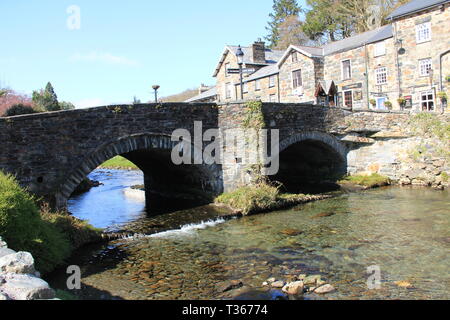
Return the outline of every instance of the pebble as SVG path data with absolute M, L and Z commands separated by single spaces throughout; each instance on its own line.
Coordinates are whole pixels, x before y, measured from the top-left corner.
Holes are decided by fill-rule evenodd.
M 335 290 L 335 289 L 332 285 L 328 284 L 326 284 L 314 290 L 314 293 L 320 294 L 324 294 L 334 292 Z

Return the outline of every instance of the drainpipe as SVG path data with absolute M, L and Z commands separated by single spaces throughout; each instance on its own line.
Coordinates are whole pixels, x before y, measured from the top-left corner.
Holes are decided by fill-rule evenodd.
M 400 60 L 400 56 L 399 51 L 398 44 L 399 42 L 397 32 L 397 23 L 395 22 L 393 23 L 394 31 L 394 45 L 396 53 L 396 57 L 397 77 L 397 81 L 399 98 L 403 96 L 403 94 L 401 86 L 401 75 Z
M 366 72 L 365 70 L 366 90 L 366 104 L 368 109 L 370 109 L 370 105 L 369 88 L 369 83 L 368 58 L 368 53 L 367 44 L 366 42 L 364 46 L 365 48 L 365 66 Z

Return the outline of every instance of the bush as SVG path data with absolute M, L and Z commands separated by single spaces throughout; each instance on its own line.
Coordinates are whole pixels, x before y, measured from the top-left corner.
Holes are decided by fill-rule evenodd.
M 37 112 L 32 106 L 28 105 L 20 104 L 16 104 L 7 109 L 3 116 L 7 116 L 6 117 L 21 115 L 30 114 L 38 113 Z
M 0 171 L 0 235 L 8 244 L 10 248 L 16 251 L 26 251 L 31 253 L 35 259 L 36 269 L 43 273 L 47 273 L 63 263 L 68 258 L 72 251 L 89 242 L 100 240 L 101 236 L 100 230 L 94 228 L 85 222 L 78 219 L 66 213 L 54 213 L 50 211 L 47 204 L 40 211 L 31 195 L 21 188 L 13 176 L 7 175 Z

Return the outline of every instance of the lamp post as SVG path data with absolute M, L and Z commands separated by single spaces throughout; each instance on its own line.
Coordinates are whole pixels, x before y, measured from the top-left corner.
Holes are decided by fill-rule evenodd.
M 160 87 L 159 85 L 153 85 L 152 87 L 155 92 L 155 103 L 159 102 L 158 101 L 157 96 L 157 92 Z
M 245 99 L 244 98 L 243 93 L 243 69 L 244 57 L 244 53 L 242 50 L 241 46 L 239 44 L 239 46 L 236 53 L 237 58 L 239 67 L 240 81 L 241 100 Z

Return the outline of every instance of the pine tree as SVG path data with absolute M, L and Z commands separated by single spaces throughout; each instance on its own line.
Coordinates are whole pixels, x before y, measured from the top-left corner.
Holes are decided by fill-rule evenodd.
M 297 0 L 274 0 L 273 8 L 273 12 L 269 14 L 270 20 L 266 28 L 269 32 L 269 34 L 266 38 L 271 48 L 276 47 L 280 38 L 280 33 L 279 28 L 281 24 L 285 22 L 286 18 L 292 16 L 297 16 L 304 10 L 298 5 Z
M 34 91 L 32 96 L 32 100 L 34 104 L 39 110 L 44 111 L 56 111 L 61 110 L 61 108 L 58 102 L 57 96 L 50 82 L 49 81 L 44 90 L 36 91 Z

